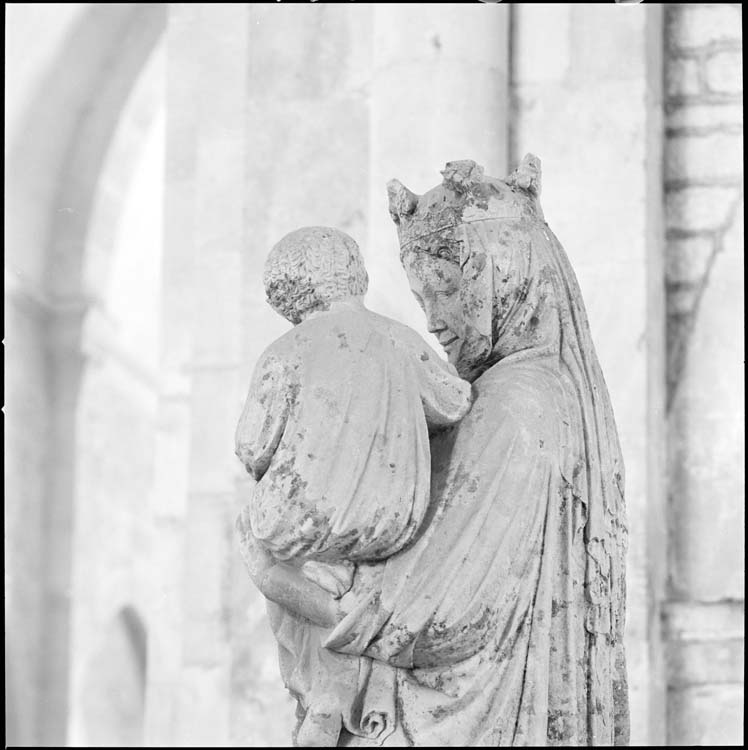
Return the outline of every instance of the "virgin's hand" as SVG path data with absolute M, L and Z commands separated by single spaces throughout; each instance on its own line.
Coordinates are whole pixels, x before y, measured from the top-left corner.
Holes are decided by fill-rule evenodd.
M 351 589 L 342 596 L 337 601 L 336 620 L 336 624 L 348 614 L 355 609 L 358 603 L 358 598 Z
M 355 572 L 355 565 L 349 562 L 327 563 L 312 560 L 304 563 L 301 567 L 301 573 L 309 580 L 315 583 L 338 599 L 351 589 Z

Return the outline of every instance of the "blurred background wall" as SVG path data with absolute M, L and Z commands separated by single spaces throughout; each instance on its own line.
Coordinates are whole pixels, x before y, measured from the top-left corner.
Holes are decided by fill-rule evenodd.
M 255 358 L 288 325 L 265 305 L 260 272 L 269 247 L 287 231 L 309 223 L 337 225 L 359 240 L 370 272 L 369 307 L 408 323 L 429 338 L 399 266 L 397 239 L 387 211 L 385 181 L 396 176 L 417 193 L 434 186 L 447 160 L 472 158 L 502 177 L 530 150 L 543 160 L 543 210 L 577 271 L 618 422 L 626 464 L 630 535 L 627 639 L 634 744 L 742 744 L 743 713 L 744 514 L 742 56 L 741 7 L 736 5 L 496 4 L 121 4 L 6 4 L 5 543 L 7 744 L 280 746 L 289 742 L 294 707 L 280 682 L 264 605 L 242 569 L 232 529 L 247 485 L 233 453 L 233 433 Z

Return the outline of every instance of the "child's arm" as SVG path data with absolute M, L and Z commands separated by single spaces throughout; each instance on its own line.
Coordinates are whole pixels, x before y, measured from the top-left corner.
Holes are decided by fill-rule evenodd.
M 267 470 L 283 433 L 287 421 L 291 397 L 286 371 L 281 361 L 273 355 L 264 354 L 255 368 L 243 411 L 237 427 L 235 439 L 235 451 L 249 473 L 259 481 Z
M 470 409 L 472 403 L 471 384 L 459 377 L 454 367 L 449 363 L 441 359 L 424 341 L 416 353 L 416 368 L 419 375 L 419 382 L 422 402 L 427 423 L 431 427 L 449 426 L 460 421 Z
M 332 628 L 342 619 L 344 613 L 334 597 L 330 593 L 302 575 L 299 569 L 280 561 L 268 569 L 260 582 L 259 587 L 264 596 L 270 600 L 324 628 Z
M 294 613 L 326 628 L 334 627 L 345 614 L 334 596 L 318 584 L 307 578 L 300 569 L 288 564 L 276 561 L 272 554 L 256 539 L 252 532 L 246 507 L 237 519 L 236 528 L 239 536 L 240 550 L 251 579 L 265 597 Z

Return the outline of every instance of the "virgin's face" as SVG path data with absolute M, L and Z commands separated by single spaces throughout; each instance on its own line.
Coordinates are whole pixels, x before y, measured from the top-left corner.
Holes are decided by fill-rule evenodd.
M 460 359 L 460 354 L 465 338 L 465 327 L 460 297 L 461 273 L 457 264 L 419 252 L 407 253 L 404 259 L 404 266 L 411 290 L 425 314 L 428 330 L 435 335 L 447 354 L 450 362 L 456 366 Z

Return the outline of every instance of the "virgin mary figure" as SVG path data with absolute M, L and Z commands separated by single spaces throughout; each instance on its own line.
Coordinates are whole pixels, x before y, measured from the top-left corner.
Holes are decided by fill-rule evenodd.
M 628 700 L 623 640 L 625 608 L 625 548 L 624 469 L 610 399 L 594 348 L 580 290 L 566 254 L 544 220 L 539 203 L 540 165 L 530 154 L 505 181 L 486 176 L 474 161 L 448 162 L 442 184 L 419 197 L 395 180 L 388 185 L 391 215 L 398 229 L 403 267 L 427 321 L 461 375 L 473 383 L 474 406 L 462 422 L 432 437 L 431 507 L 421 532 L 411 545 L 379 566 L 381 585 L 378 595 L 356 598 L 356 587 L 346 597 L 348 611 L 326 639 L 326 646 L 338 652 L 367 656 L 396 668 L 394 732 L 384 738 L 384 745 L 496 745 L 500 746 L 603 745 L 628 744 Z M 369 744 L 373 741 L 343 734 L 339 744 Z

